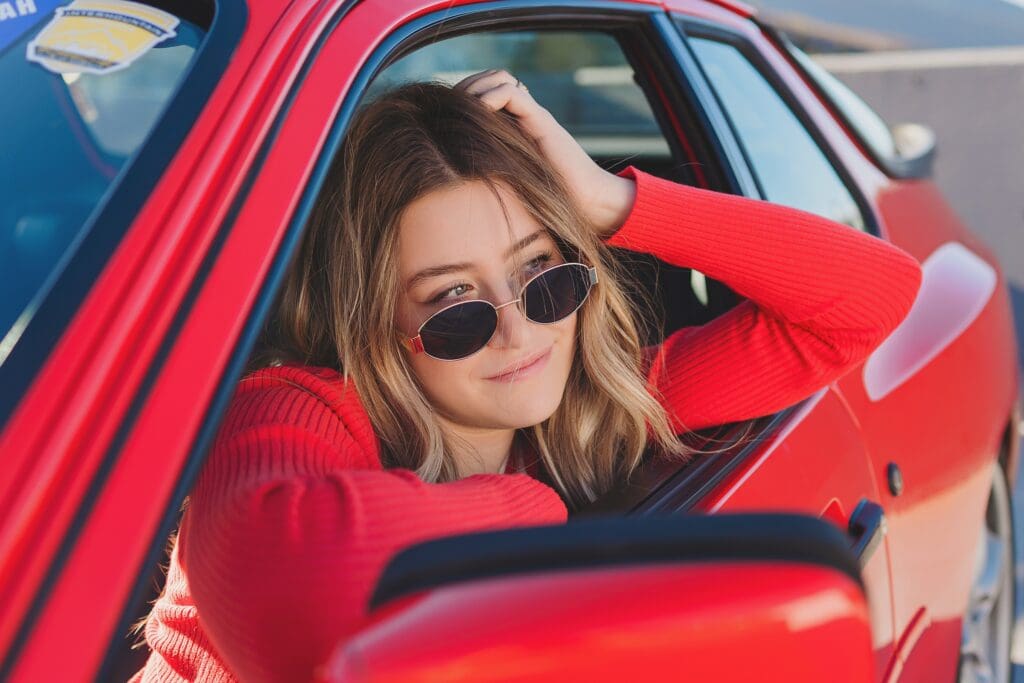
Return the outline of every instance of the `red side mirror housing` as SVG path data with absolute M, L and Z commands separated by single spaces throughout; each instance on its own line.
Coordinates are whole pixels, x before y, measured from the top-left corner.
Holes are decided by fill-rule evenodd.
M 758 542 L 756 529 L 771 529 L 783 519 L 825 534 L 804 539 L 811 547 L 826 538 L 832 552 L 846 552 L 846 538 L 825 521 L 790 515 L 739 515 L 669 520 L 608 520 L 616 537 L 633 524 L 649 535 L 640 545 L 599 543 L 600 532 L 576 545 L 568 537 L 574 525 L 532 531 L 549 535 L 536 544 L 549 569 L 458 579 L 409 592 L 380 606 L 371 624 L 340 646 L 322 673 L 322 681 L 442 681 L 557 680 L 831 681 L 837 683 L 870 681 L 874 672 L 868 611 L 859 577 L 851 574 L 852 555 L 833 566 L 813 553 L 790 559 L 769 556 L 786 554 L 787 543 L 802 539 L 799 528 L 778 546 Z M 644 562 L 652 546 L 651 523 L 677 532 L 662 548 L 681 548 L 694 558 Z M 583 566 L 558 568 L 551 541 L 560 533 L 566 536 L 564 565 L 580 564 L 580 548 L 595 550 Z M 463 570 L 487 554 L 471 551 L 463 564 L 448 551 L 440 563 Z M 529 537 L 530 529 L 492 534 L 483 545 L 508 533 L 511 547 Z M 702 525 L 697 543 L 688 543 L 677 531 L 688 523 Z M 606 549 L 605 558 L 639 557 L 640 562 L 594 562 Z M 734 528 L 748 528 L 748 532 L 731 534 L 717 522 L 724 518 Z M 748 551 L 729 543 L 747 544 Z

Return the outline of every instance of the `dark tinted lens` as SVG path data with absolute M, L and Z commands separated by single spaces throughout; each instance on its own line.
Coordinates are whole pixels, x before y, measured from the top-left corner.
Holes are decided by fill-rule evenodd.
M 581 264 L 565 264 L 545 271 L 528 285 L 523 294 L 526 316 L 535 322 L 547 324 L 559 321 L 572 313 L 582 304 L 589 292 L 590 286 L 590 278 L 588 268 Z
M 481 301 L 469 301 L 448 308 L 437 313 L 427 320 L 419 332 L 424 351 L 434 357 L 447 360 L 455 360 L 472 354 L 485 346 L 496 329 L 497 321 L 497 313 L 489 303 Z

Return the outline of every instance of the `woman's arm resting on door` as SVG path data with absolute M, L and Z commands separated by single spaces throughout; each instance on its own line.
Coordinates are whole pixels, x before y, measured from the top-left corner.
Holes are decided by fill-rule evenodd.
M 218 652 L 242 681 L 306 681 L 340 641 L 358 628 L 366 616 L 367 603 L 384 566 L 396 551 L 421 540 L 474 530 L 566 521 L 566 509 L 554 490 L 526 475 L 476 475 L 449 483 L 427 484 L 410 471 L 352 467 L 366 459 L 336 414 L 314 396 L 295 388 L 287 398 L 287 414 L 304 414 L 303 425 L 263 423 L 244 428 L 219 441 L 207 463 L 186 512 L 179 541 L 191 591 L 203 625 Z

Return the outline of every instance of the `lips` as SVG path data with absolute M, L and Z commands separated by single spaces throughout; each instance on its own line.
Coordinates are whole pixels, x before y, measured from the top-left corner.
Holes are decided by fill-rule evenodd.
M 515 381 L 529 377 L 543 369 L 550 357 L 552 348 L 550 347 L 542 351 L 515 362 L 511 364 L 496 374 L 485 378 L 492 381 L 507 382 Z

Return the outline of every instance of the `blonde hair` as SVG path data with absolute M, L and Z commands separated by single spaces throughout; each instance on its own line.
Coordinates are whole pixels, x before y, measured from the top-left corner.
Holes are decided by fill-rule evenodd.
M 429 192 L 473 179 L 485 182 L 495 191 L 497 182 L 512 190 L 531 215 L 548 230 L 566 256 L 595 266 L 600 280 L 577 317 L 578 335 L 573 365 L 561 403 L 549 420 L 520 432 L 542 459 L 547 477 L 572 507 L 592 501 L 631 474 L 648 448 L 679 456 L 689 451 L 674 434 L 664 409 L 649 391 L 642 367 L 642 348 L 633 306 L 624 289 L 624 273 L 587 224 L 558 173 L 547 163 L 538 146 L 506 111 L 492 112 L 474 96 L 435 83 L 413 83 L 381 95 L 357 112 L 313 214 L 297 259 L 286 280 L 270 334 L 272 348 L 300 362 L 338 368 L 354 382 L 380 442 L 383 465 L 413 469 L 426 482 L 442 482 L 459 478 L 450 445 L 400 346 L 394 327 L 399 293 L 396 258 L 399 220 L 406 205 Z

